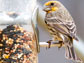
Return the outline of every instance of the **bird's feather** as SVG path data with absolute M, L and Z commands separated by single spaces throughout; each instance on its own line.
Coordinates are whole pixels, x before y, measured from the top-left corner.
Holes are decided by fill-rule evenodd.
M 70 21 L 64 21 L 60 18 L 55 17 L 57 18 L 53 17 L 55 18 L 46 18 L 46 21 L 49 26 L 55 29 L 59 32 L 69 36 L 75 39 L 76 40 L 78 40 L 76 36 L 76 27 L 74 22 Z

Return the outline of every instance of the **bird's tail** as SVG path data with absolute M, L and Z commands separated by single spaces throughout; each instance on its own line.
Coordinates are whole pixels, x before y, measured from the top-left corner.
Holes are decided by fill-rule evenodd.
M 66 58 L 72 60 L 79 62 L 81 62 L 81 61 L 77 56 L 74 50 L 73 46 L 67 46 L 66 49 Z

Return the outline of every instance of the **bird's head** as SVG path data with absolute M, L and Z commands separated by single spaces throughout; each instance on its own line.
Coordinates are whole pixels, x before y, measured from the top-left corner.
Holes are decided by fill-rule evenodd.
M 53 11 L 57 11 L 61 6 L 59 1 L 49 1 L 44 4 L 44 9 L 43 10 L 48 13 L 52 12 Z

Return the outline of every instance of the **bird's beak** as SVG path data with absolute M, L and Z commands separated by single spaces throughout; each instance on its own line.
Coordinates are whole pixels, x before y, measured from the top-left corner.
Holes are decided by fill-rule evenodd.
M 52 8 L 47 7 L 49 6 L 44 6 L 43 11 L 47 12 L 52 10 L 50 9 Z

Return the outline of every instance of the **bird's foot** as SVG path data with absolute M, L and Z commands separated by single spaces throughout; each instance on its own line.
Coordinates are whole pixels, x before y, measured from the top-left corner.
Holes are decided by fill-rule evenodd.
M 63 45 L 63 41 L 59 41 L 60 46 L 59 44 L 58 49 L 60 49 Z
M 51 41 L 53 40 L 51 40 L 47 41 L 48 45 L 49 43 L 48 48 L 52 47 L 51 46 Z
M 59 49 L 64 45 L 63 41 L 59 41 L 58 43 L 56 42 L 52 43 L 54 44 L 58 44 L 59 45 L 58 48 Z

